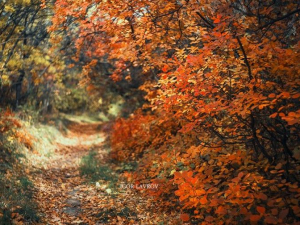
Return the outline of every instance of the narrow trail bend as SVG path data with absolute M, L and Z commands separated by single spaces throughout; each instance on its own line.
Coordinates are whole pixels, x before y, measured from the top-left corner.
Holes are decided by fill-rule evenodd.
M 103 146 L 106 135 L 98 129 L 101 124 L 85 124 L 73 124 L 68 127 L 69 131 L 68 134 L 62 137 L 63 141 L 55 143 L 55 151 L 46 159 L 39 159 L 38 155 L 34 158 L 33 167 L 32 178 L 35 188 L 35 200 L 37 201 L 41 220 L 38 224 L 123 224 L 158 224 L 158 221 L 169 221 L 163 224 L 177 224 L 168 219 L 168 217 L 175 217 L 157 211 L 155 204 L 149 199 L 142 198 L 131 190 L 125 190 L 113 195 L 102 189 L 97 188 L 95 184 L 87 182 L 87 179 L 81 176 L 79 169 L 82 157 L 86 156 L 90 150 L 96 151 L 101 163 L 105 164 L 108 152 Z M 99 183 L 105 187 L 106 184 Z

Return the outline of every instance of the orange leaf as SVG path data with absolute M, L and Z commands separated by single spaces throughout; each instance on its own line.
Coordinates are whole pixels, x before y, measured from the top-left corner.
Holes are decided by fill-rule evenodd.
M 267 200 L 267 195 L 266 195 L 263 193 L 259 193 L 258 195 L 258 199 L 259 198 L 262 200 Z
M 208 202 L 206 196 L 204 196 L 204 197 L 200 199 L 200 203 L 202 204 L 206 204 Z
M 273 93 L 271 93 L 271 95 L 270 93 L 268 97 L 271 98 L 275 98 L 277 96 Z
M 162 69 L 163 72 L 167 72 L 169 68 L 168 65 L 164 65 L 164 67 Z
M 214 23 L 220 23 L 220 18 L 218 18 L 214 20 Z
M 293 95 L 292 98 L 299 98 L 300 97 L 300 93 Z
M 225 215 L 227 212 L 227 211 L 223 206 L 219 206 L 216 211 L 217 214 Z
M 205 221 L 209 222 L 213 222 L 214 220 L 215 219 L 211 216 L 206 216 L 205 219 Z
M 255 222 L 259 221 L 261 217 L 261 215 L 251 215 L 250 217 L 250 221 Z
M 217 15 L 217 17 L 214 21 L 214 23 L 220 23 L 221 16 L 219 15 Z
M 278 210 L 275 208 L 271 210 L 272 213 L 275 217 L 278 213 Z
M 190 218 L 189 214 L 181 214 L 180 217 L 183 222 L 187 222 L 191 219 Z
M 257 206 L 256 210 L 257 208 L 257 210 L 260 214 L 264 214 L 265 212 L 265 208 L 263 207 Z
M 247 215 L 248 213 L 248 212 L 247 208 L 243 207 L 240 209 L 240 213 L 244 215 Z
M 289 98 L 290 97 L 290 93 L 286 92 L 283 92 L 281 95 L 286 98 Z
M 281 168 L 282 168 L 282 164 L 280 163 L 278 163 L 275 168 L 277 170 Z

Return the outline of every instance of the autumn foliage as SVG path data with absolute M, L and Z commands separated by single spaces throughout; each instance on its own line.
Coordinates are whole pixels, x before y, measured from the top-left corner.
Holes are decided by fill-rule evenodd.
M 171 199 L 170 207 L 180 203 L 183 221 L 194 220 L 203 224 L 246 224 L 250 222 L 268 224 L 299 224 L 300 216 L 299 202 L 300 198 L 299 179 L 300 160 L 299 137 L 300 109 L 299 74 L 300 43 L 299 38 L 299 5 L 292 1 L 215 1 L 209 0 L 163 1 L 159 0 L 149 1 L 73 1 L 57 0 L 55 7 L 56 14 L 50 31 L 74 32 L 74 24 L 77 26 L 78 35 L 75 41 L 78 56 L 85 55 L 91 62 L 84 67 L 85 82 L 90 82 L 89 72 L 99 58 L 105 57 L 114 67 L 114 72 L 111 76 L 115 81 L 126 80 L 130 82 L 130 68 L 139 68 L 148 81 L 140 88 L 147 93 L 145 98 L 148 102 L 143 108 L 127 119 L 116 120 L 112 137 L 112 157 L 119 161 L 139 160 L 139 166 L 133 177 L 140 182 L 146 180 L 159 181 L 163 188 L 155 195 L 166 206 L 165 196 Z M 73 26 L 66 26 L 70 20 Z
M 3 147 L 3 149 L 7 148 L 10 153 L 12 152 L 12 149 L 8 149 L 14 147 L 10 146 L 14 143 L 23 144 L 28 148 L 31 149 L 33 144 L 31 135 L 27 134 L 25 130 L 24 130 L 19 118 L 18 119 L 12 111 L 8 109 L 6 110 L 0 111 L 0 138 L 1 144 Z

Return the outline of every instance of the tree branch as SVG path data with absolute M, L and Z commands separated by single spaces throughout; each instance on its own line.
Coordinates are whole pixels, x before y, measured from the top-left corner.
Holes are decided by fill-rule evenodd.
M 238 42 L 244 57 L 244 61 L 247 67 L 248 71 L 249 79 L 252 80 L 253 78 L 250 64 L 248 60 L 246 52 L 241 42 L 239 37 L 235 36 L 235 38 L 236 38 Z M 209 27 L 213 29 L 214 27 L 215 29 L 215 25 L 212 23 L 207 19 L 199 12 L 196 12 L 196 13 Z
M 248 69 L 248 75 L 250 80 L 254 79 L 253 78 L 251 68 L 248 60 L 247 55 L 243 46 L 239 37 L 236 36 L 235 38 L 236 38 L 238 42 L 244 57 L 244 61 Z
M 264 25 L 259 27 L 259 29 L 263 29 L 279 21 L 287 18 L 296 13 L 300 12 L 300 8 L 298 9 L 297 9 L 283 16 L 273 20 L 269 22 Z

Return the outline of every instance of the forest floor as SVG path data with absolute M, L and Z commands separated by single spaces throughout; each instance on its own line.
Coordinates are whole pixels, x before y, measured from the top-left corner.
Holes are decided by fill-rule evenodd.
M 122 188 L 119 173 L 120 167 L 110 162 L 108 155 L 109 149 L 105 143 L 107 135 L 101 128 L 102 124 L 98 122 L 88 123 L 77 122 L 69 124 L 67 134 L 59 133 L 60 137 L 56 137 L 52 147 L 53 151 L 44 155 L 40 151 L 36 151 L 28 158 L 32 169 L 30 176 L 35 188 L 34 197 L 38 205 L 38 210 L 40 222 L 36 224 L 181 224 L 180 220 L 175 212 L 169 213 L 159 212 L 154 200 L 150 197 L 145 198 L 135 190 L 128 188 Z

